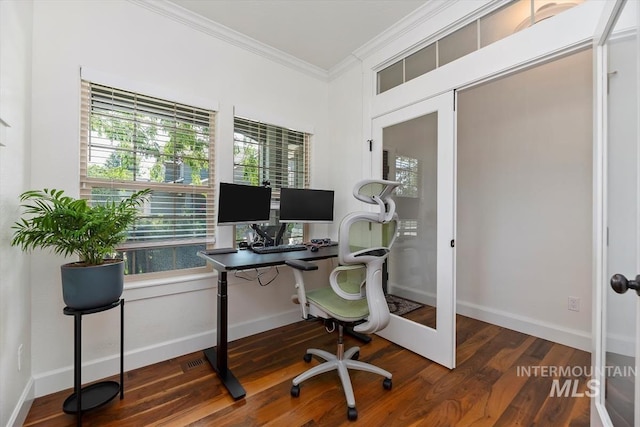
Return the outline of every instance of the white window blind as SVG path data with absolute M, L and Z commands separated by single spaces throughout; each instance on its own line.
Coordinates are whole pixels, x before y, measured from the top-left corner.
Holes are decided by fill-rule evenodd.
M 124 197 L 139 189 L 150 188 L 152 193 L 133 227 L 128 232 L 128 239 L 119 249 L 119 253 L 125 260 L 126 275 L 154 273 L 195 268 L 206 268 L 206 263 L 195 255 L 196 251 L 211 245 L 214 239 L 214 195 L 213 176 L 215 112 L 84 81 L 82 85 L 81 124 L 81 197 L 88 199 L 93 204 Z
M 270 223 L 277 228 L 279 217 L 278 213 L 280 188 L 309 188 L 309 167 L 310 135 L 303 132 L 235 116 L 234 123 L 234 182 L 239 184 L 262 185 L 268 181 L 272 189 L 272 213 Z M 299 224 L 290 224 L 286 236 L 290 243 L 303 241 L 303 226 Z M 242 240 L 244 231 L 239 226 L 235 235 L 238 240 Z
M 303 132 L 293 130 L 242 118 L 236 117 L 234 123 L 234 182 L 251 185 L 262 185 L 263 181 L 268 181 L 279 197 L 279 188 L 308 188 L 308 154 L 309 135 Z

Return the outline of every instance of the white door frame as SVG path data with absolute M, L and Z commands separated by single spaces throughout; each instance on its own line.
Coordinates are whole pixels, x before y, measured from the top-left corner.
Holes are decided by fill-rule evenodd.
M 377 334 L 386 339 L 451 369 L 455 367 L 455 334 L 456 298 L 455 275 L 455 249 L 451 245 L 455 230 L 455 131 L 454 90 L 445 93 L 375 118 L 372 122 L 373 137 L 374 141 L 382 141 L 382 131 L 385 127 L 400 123 L 437 111 L 438 115 L 437 122 L 438 130 L 437 135 L 438 164 L 437 190 L 438 232 L 437 230 L 436 329 L 393 315 L 389 325 Z M 382 177 L 382 144 L 378 143 L 372 157 L 372 177 Z
M 594 62 L 594 151 L 593 256 L 592 355 L 592 380 L 599 390 L 591 399 L 591 426 L 613 426 L 611 419 L 605 406 L 606 346 L 606 291 L 609 287 L 608 266 L 607 230 L 608 218 L 607 212 L 608 200 L 607 196 L 608 154 L 608 145 L 607 141 L 608 129 L 607 95 L 608 79 L 608 60 L 606 43 L 626 0 L 613 0 L 607 2 L 603 9 L 601 19 L 596 29 L 593 42 Z M 636 377 L 634 414 L 635 424 L 639 425 L 640 415 L 640 383 Z M 640 310 L 640 298 L 636 305 L 636 325 L 638 325 Z M 640 341 L 636 336 L 636 355 L 640 354 L 638 346 Z

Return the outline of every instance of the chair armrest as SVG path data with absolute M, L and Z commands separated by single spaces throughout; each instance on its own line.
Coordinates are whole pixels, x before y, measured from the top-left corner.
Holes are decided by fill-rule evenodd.
M 284 263 L 293 269 L 293 272 L 295 280 L 295 287 L 297 295 L 292 298 L 293 302 L 300 304 L 302 313 L 302 318 L 307 319 L 310 317 L 308 304 L 306 297 L 306 291 L 304 283 L 303 272 L 308 271 L 318 270 L 318 266 L 313 263 L 301 260 L 288 260 Z
M 289 260 L 285 261 L 286 266 L 287 265 L 298 270 L 307 271 L 309 271 L 318 270 L 318 266 L 315 264 L 307 261 L 301 260 Z

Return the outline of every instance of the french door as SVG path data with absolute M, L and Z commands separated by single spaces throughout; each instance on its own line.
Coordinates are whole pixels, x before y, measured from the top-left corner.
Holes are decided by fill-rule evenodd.
M 388 259 L 387 294 L 421 304 L 421 318 L 393 315 L 389 325 L 378 335 L 449 368 L 455 368 L 455 282 L 454 265 L 455 253 L 454 234 L 455 184 L 454 93 L 451 91 L 375 118 L 372 124 L 372 137 L 378 148 L 373 154 L 373 176 L 401 182 L 402 186 L 396 192 L 394 198 L 399 216 L 399 233 Z
M 594 393 L 591 415 L 592 425 L 617 426 L 640 426 L 640 383 L 636 375 L 640 351 L 640 173 L 640 141 L 638 129 L 640 125 L 639 98 L 640 83 L 638 27 L 640 8 L 637 1 L 616 0 L 608 2 L 595 38 L 596 68 L 596 190 L 595 195 L 596 259 L 594 299 L 594 343 L 592 380 L 598 392 Z

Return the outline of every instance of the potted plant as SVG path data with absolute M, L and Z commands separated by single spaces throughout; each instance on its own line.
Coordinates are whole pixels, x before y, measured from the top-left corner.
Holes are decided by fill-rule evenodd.
M 139 191 L 119 201 L 110 201 L 92 206 L 85 199 L 76 199 L 66 196 L 62 190 L 46 189 L 24 192 L 20 197 L 25 216 L 15 223 L 11 244 L 27 252 L 36 248 L 45 249 L 52 249 L 54 253 L 66 256 L 77 254 L 79 261 L 61 265 L 63 300 L 70 309 L 89 309 L 103 306 L 118 300 L 123 293 L 124 273 L 124 260 L 112 258 L 115 254 L 115 247 L 126 239 L 126 230 L 132 225 L 138 214 L 138 209 L 150 193 L 149 189 Z

